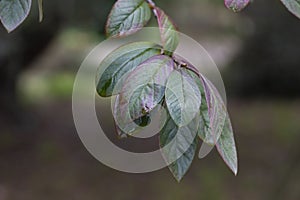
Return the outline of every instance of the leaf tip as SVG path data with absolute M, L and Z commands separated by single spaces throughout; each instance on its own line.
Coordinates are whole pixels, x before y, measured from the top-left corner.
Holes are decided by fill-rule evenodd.
M 172 171 L 173 176 L 178 184 L 179 183 L 180 183 L 183 177 L 184 176 L 181 176 L 177 174 L 174 174 Z
M 175 181 L 176 179 L 177 183 L 180 183 L 182 179 L 183 178 L 176 178 L 175 176 Z
M 298 18 L 300 19 L 300 2 L 295 1 L 297 0 L 293 1 L 285 0 L 280 0 L 283 4 L 288 10 L 290 12 Z
M 238 167 L 236 163 L 236 167 L 235 165 L 232 169 L 231 167 L 231 170 L 236 177 L 238 174 Z
M 13 32 L 20 24 L 12 26 L 13 25 L 9 25 L 4 22 L 1 20 L 2 23 L 6 31 L 9 33 Z

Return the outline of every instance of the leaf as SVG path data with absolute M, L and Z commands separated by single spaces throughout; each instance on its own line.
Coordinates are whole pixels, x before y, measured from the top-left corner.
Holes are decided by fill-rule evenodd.
M 9 33 L 15 29 L 25 20 L 29 13 L 31 6 L 31 0 L 1 0 L 0 3 L 0 19 L 2 23 Z
M 176 124 L 181 127 L 186 125 L 190 123 L 194 118 L 199 111 L 200 106 L 201 102 L 201 94 L 195 82 L 184 70 L 180 69 L 177 71 L 173 71 L 168 80 L 167 84 L 167 88 L 165 94 L 166 102 L 170 115 Z
M 214 138 L 213 129 L 210 127 L 214 127 L 213 124 L 217 124 L 217 121 L 211 125 L 209 116 L 207 100 L 205 92 L 204 85 L 206 85 L 206 90 L 207 95 L 211 100 L 215 99 L 215 102 L 220 102 L 221 107 L 225 107 L 223 102 L 215 87 L 213 86 L 211 82 L 207 80 L 200 74 L 195 74 L 198 73 L 194 71 L 194 67 L 190 64 L 190 65 L 186 71 L 193 78 L 197 84 L 202 95 L 202 97 L 199 115 L 199 120 L 198 135 L 206 144 L 215 145 Z M 226 110 L 223 111 L 225 112 L 221 112 L 221 118 L 225 118 L 223 125 L 222 124 L 222 119 L 217 126 L 223 127 L 220 135 L 216 144 L 217 149 L 219 153 L 225 162 L 233 172 L 236 176 L 238 170 L 237 157 L 237 153 L 234 138 L 233 132 L 229 116 Z M 198 79 L 200 75 L 201 79 Z M 218 111 L 222 111 L 222 109 Z
M 108 97 L 117 94 L 121 91 L 124 81 L 129 73 L 138 66 L 138 65 L 154 55 L 159 55 L 161 52 L 161 47 L 153 43 L 147 42 L 137 42 L 125 45 L 115 50 L 104 59 L 101 63 L 97 74 L 99 75 L 101 71 L 104 71 L 101 76 L 96 78 L 97 82 L 97 91 L 100 96 L 104 97 Z
M 124 83 L 122 91 L 120 94 L 119 107 L 119 111 L 117 111 L 117 118 L 120 119 L 120 124 L 121 128 L 127 133 L 135 132 L 135 129 L 127 125 L 137 119 L 147 114 L 155 108 L 162 100 L 164 96 L 165 87 L 167 80 L 169 76 L 173 70 L 174 65 L 173 61 L 170 57 L 162 55 L 157 55 L 147 60 L 140 65 L 129 75 Z
M 187 126 L 178 127 L 169 114 L 168 113 L 166 122 L 160 133 L 160 147 L 164 158 L 169 165 L 168 166 L 173 175 L 176 179 L 179 182 L 188 170 L 192 162 L 196 152 L 197 146 L 198 141 L 196 135 L 198 122 L 195 120 L 191 121 Z
M 145 0 L 118 0 L 114 5 L 110 13 L 107 23 L 106 27 L 106 31 L 107 35 L 113 37 L 126 36 L 134 33 L 141 29 L 145 25 L 147 24 L 151 17 L 151 11 L 148 4 L 147 4 Z
M 223 131 L 216 145 L 218 151 L 221 156 L 230 169 L 232 170 L 235 175 L 237 175 L 238 169 L 237 153 L 235 144 L 233 132 L 230 120 L 228 113 L 227 114 L 227 115 Z
M 192 71 L 189 69 L 186 70 L 186 71 L 196 83 L 201 93 L 201 104 L 200 109 L 198 114 L 199 120 L 199 125 L 198 130 L 197 132 L 199 137 L 206 143 L 212 145 L 214 145 L 213 140 L 214 142 L 214 139 L 210 125 L 209 113 L 208 112 L 208 107 L 204 90 L 204 88 L 203 84 L 201 80 L 194 70 Z M 195 68 L 191 65 L 188 65 L 193 69 Z
M 147 80 L 145 78 L 145 83 L 140 86 L 133 91 L 132 92 L 129 101 L 129 106 L 130 110 L 129 110 L 131 118 L 135 120 L 145 115 L 155 108 L 158 104 L 158 103 L 162 101 L 163 97 L 164 97 L 165 87 L 159 84 L 154 83 L 152 79 L 156 77 L 151 77 L 151 78 Z M 158 74 L 153 75 L 157 77 Z M 167 77 L 166 77 L 164 81 L 166 81 Z M 126 86 L 128 85 L 123 85 Z
M 206 143 L 213 145 L 216 144 L 222 132 L 227 114 L 226 107 L 219 93 L 212 83 L 207 79 L 204 76 L 200 75 L 200 76 L 204 90 L 208 111 L 209 120 L 210 124 L 209 126 L 211 130 L 211 134 L 209 134 L 209 128 L 207 131 L 200 135 Z M 206 123 L 206 119 L 205 117 L 204 123 Z M 204 106 L 202 109 L 206 110 L 205 109 Z
M 178 33 L 174 24 L 171 20 L 164 12 L 164 11 L 157 7 L 155 7 L 154 10 L 155 14 L 157 18 L 158 24 L 160 31 L 161 38 L 164 50 L 165 50 L 168 55 L 172 55 L 172 52 L 174 52 L 178 45 L 179 41 L 179 37 Z
M 159 102 L 163 99 L 165 91 L 165 87 L 167 80 L 174 68 L 174 62 L 170 57 L 162 55 L 158 55 L 150 58 L 137 67 L 127 78 L 124 84 L 122 92 L 120 96 L 127 103 L 129 103 L 129 110 L 132 118 L 136 119 L 150 112 L 153 108 L 157 106 Z
M 250 2 L 250 0 L 225 0 L 225 3 L 226 7 L 230 9 L 235 12 L 238 12 L 244 9 Z
M 137 119 L 132 122 L 130 122 L 127 124 L 127 128 L 132 129 L 130 130 L 136 131 L 140 130 L 140 127 L 145 127 L 151 123 L 150 113 L 146 115 L 141 117 Z M 124 131 L 128 131 L 121 128 L 125 126 L 122 126 L 119 122 L 115 120 L 115 125 L 117 134 L 120 139 L 125 138 L 127 138 L 128 135 L 129 134 Z M 114 110 L 113 111 L 115 119 L 116 119 L 118 113 L 120 108 L 119 95 L 117 95 L 116 98 L 114 106 Z
M 299 18 L 300 18 L 300 0 L 281 0 L 282 3 L 286 6 L 289 11 Z

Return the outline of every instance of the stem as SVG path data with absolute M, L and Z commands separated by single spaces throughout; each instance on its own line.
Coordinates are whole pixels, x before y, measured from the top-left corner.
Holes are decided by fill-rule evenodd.
M 156 18 L 157 18 L 157 15 L 156 6 L 153 0 L 146 0 L 146 1 L 148 4 L 150 8 L 153 12 Z
M 146 2 L 150 5 L 150 9 L 151 7 L 152 9 L 156 6 L 154 2 L 151 0 L 146 0 Z
M 200 77 L 200 73 L 196 67 L 195 67 L 190 63 L 184 59 L 177 55 L 173 55 L 172 58 L 173 60 L 176 64 L 177 66 L 178 64 L 179 68 L 181 67 L 189 70 L 193 72 L 199 77 Z

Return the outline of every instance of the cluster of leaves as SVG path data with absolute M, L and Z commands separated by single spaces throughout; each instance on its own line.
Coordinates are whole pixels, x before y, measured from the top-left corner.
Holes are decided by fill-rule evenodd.
M 138 42 L 125 45 L 112 52 L 100 65 L 100 69 L 105 69 L 102 75 L 98 77 L 97 90 L 100 96 L 107 97 L 117 95 L 115 104 L 114 113 L 117 126 L 117 131 L 120 137 L 130 135 L 138 132 L 139 128 L 149 125 L 151 120 L 150 115 L 159 104 L 167 111 L 167 119 L 160 133 L 160 144 L 164 158 L 169 165 L 170 170 L 179 182 L 187 171 L 196 153 L 197 145 L 200 139 L 207 144 L 216 146 L 219 153 L 231 170 L 237 174 L 237 155 L 231 123 L 223 101 L 214 85 L 199 72 L 196 68 L 186 61 L 173 53 L 179 42 L 179 37 L 174 24 L 164 11 L 155 5 L 152 0 L 117 0 L 109 16 L 106 28 L 107 36 L 112 37 L 126 36 L 135 33 L 147 24 L 153 13 L 157 19 L 161 37 L 161 45 L 148 42 Z M 32 0 L 0 0 L 0 20 L 9 33 L 17 28 L 27 17 L 31 8 Z M 249 4 L 250 0 L 225 0 L 225 5 L 235 12 L 242 10 Z M 300 0 L 281 0 L 291 13 L 300 18 Z M 40 22 L 42 19 L 42 0 L 38 0 L 40 15 Z
M 204 143 L 217 147 L 221 156 L 233 172 L 237 174 L 237 155 L 231 123 L 222 98 L 212 83 L 207 79 L 191 64 L 173 53 L 178 45 L 179 36 L 175 26 L 163 10 L 156 6 L 152 1 L 138 0 L 118 0 L 112 9 L 107 22 L 106 30 L 108 37 L 118 37 L 133 34 L 147 24 L 153 12 L 157 20 L 161 38 L 161 45 L 148 42 L 138 42 L 127 44 L 115 50 L 104 59 L 100 65 L 96 88 L 99 95 L 106 98 L 116 94 L 116 99 L 113 113 L 115 118 L 118 135 L 122 137 L 138 133 L 140 128 L 148 125 L 151 120 L 149 116 L 154 109 L 160 105 L 167 112 L 166 120 L 159 134 L 159 142 L 162 149 L 162 154 L 175 178 L 180 181 L 189 168 L 196 153 L 198 143 L 200 138 Z

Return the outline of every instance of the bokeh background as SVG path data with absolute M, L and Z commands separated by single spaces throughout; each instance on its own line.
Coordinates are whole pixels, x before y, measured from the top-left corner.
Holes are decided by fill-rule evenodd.
M 38 23 L 37 4 L 35 0 L 29 17 L 21 27 L 9 34 L 0 26 L 0 200 L 97 199 L 130 200 L 148 200 L 152 199 L 171 200 L 191 199 L 252 200 L 300 200 L 300 98 L 300 20 L 289 13 L 279 0 L 254 1 L 245 11 L 235 14 L 225 8 L 222 0 L 166 0 L 156 1 L 173 19 L 181 31 L 197 40 L 206 48 L 217 64 L 223 76 L 228 97 L 228 109 L 232 119 L 239 154 L 239 173 L 235 178 L 214 150 L 204 160 L 195 159 L 191 168 L 179 185 L 167 169 L 147 174 L 129 174 L 113 170 L 103 165 L 92 157 L 83 146 L 76 132 L 72 117 L 71 102 L 72 89 L 75 75 L 82 61 L 90 50 L 105 38 L 104 25 L 114 0 L 44 0 L 44 22 Z M 121 143 L 131 149 L 140 145 L 128 140 L 116 142 L 114 132 L 109 132 L 109 137 L 117 143 Z M 100 106 L 96 111 L 105 116 L 110 111 Z M 150 142 L 154 145 L 158 142 L 154 139 Z M 154 21 L 149 25 L 155 25 Z

